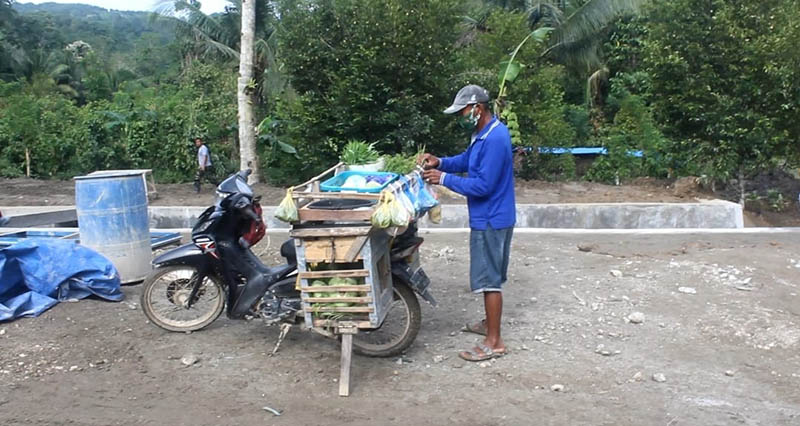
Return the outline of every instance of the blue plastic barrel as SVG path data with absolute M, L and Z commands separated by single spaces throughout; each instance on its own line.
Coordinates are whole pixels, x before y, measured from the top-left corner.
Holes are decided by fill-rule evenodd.
M 123 171 L 95 172 L 86 176 L 75 177 L 76 185 L 76 206 L 80 236 L 80 243 L 93 249 L 106 256 L 115 266 L 120 274 L 122 283 L 129 283 L 143 280 L 151 269 L 151 246 L 148 213 L 148 203 L 145 182 L 141 171 Z

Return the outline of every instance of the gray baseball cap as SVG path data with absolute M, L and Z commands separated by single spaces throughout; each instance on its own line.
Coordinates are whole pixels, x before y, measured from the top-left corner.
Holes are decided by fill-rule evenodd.
M 488 91 L 481 87 L 476 85 L 467 85 L 460 89 L 456 95 L 452 105 L 443 111 L 446 114 L 452 114 L 457 112 L 469 105 L 481 103 L 487 103 L 489 100 L 489 95 Z

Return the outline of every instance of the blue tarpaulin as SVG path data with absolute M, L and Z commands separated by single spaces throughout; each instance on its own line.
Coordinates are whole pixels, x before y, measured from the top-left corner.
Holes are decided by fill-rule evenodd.
M 80 245 L 73 241 L 46 239 L 29 239 L 0 250 L 0 321 L 6 321 L 25 316 L 37 316 L 59 302 L 70 299 L 81 299 L 93 295 L 112 301 L 120 301 L 125 297 L 120 289 L 120 278 L 118 272 L 110 261 L 92 249 Z
M 544 154 L 553 154 L 557 155 L 562 154 L 567 154 L 567 153 L 578 156 L 587 155 L 607 155 L 608 153 L 607 149 L 603 147 L 574 147 L 570 148 L 558 147 L 538 147 L 538 152 Z M 630 157 L 642 158 L 644 154 L 642 150 L 629 150 L 625 153 Z M 521 147 L 517 149 L 528 153 L 532 152 L 534 148 L 532 147 Z

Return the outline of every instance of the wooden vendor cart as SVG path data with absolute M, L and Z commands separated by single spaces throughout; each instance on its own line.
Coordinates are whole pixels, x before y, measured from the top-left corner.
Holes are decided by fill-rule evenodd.
M 392 269 L 390 255 L 391 235 L 397 235 L 397 229 L 373 229 L 370 219 L 380 197 L 380 193 L 321 192 L 320 181 L 343 167 L 341 163 L 309 181 L 293 188 L 293 197 L 297 204 L 299 221 L 292 224 L 290 235 L 294 240 L 297 256 L 298 280 L 306 326 L 326 335 L 334 335 L 341 338 L 341 365 L 339 385 L 339 396 L 349 396 L 350 368 L 354 334 L 377 328 L 381 326 L 391 306 L 393 299 Z M 353 208 L 325 209 L 314 208 L 314 204 L 335 203 L 335 200 L 360 200 L 374 203 Z M 339 277 L 340 282 L 333 285 L 314 285 L 321 280 L 328 280 Z

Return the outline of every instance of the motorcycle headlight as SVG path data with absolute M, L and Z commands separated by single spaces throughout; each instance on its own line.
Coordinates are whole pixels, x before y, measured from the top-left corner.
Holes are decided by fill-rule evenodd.
M 219 205 L 222 201 L 230 195 L 232 195 L 230 193 L 222 192 L 216 189 L 215 194 L 215 204 Z
M 203 222 L 198 224 L 197 224 L 193 231 L 194 232 L 200 233 L 204 232 L 210 227 L 213 222 L 212 220 L 207 220 Z

